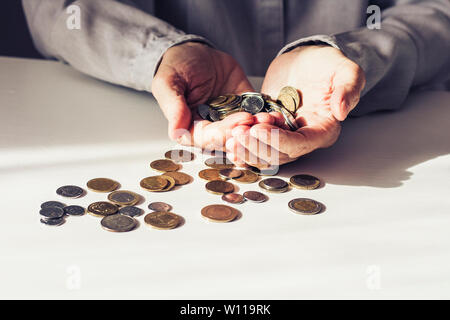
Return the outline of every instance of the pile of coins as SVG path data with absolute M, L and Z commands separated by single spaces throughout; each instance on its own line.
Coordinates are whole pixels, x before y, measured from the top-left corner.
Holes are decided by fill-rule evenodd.
M 260 93 L 254 92 L 246 92 L 241 95 L 231 94 L 222 95 L 208 100 L 206 104 L 199 105 L 197 111 L 202 119 L 212 121 L 218 121 L 222 120 L 229 115 L 238 112 L 247 112 L 252 114 L 256 114 L 260 112 L 277 112 L 281 113 L 287 126 L 293 131 L 298 129 L 295 119 L 295 115 L 301 104 L 301 99 L 297 90 L 291 86 L 287 86 L 282 88 L 278 96 L 277 100 L 273 100 L 270 96 Z
M 233 204 L 241 204 L 247 201 L 258 203 L 266 202 L 270 198 L 263 192 L 280 193 L 288 191 L 294 188 L 305 190 L 311 190 L 321 187 L 321 180 L 311 175 L 300 174 L 290 177 L 289 181 L 276 177 L 260 178 L 266 175 L 273 175 L 277 172 L 265 172 L 253 167 L 243 168 L 238 168 L 223 155 L 208 158 L 204 163 L 208 168 L 202 170 L 197 174 L 201 179 L 206 180 L 205 187 L 207 192 L 221 196 L 222 201 Z M 120 183 L 108 178 L 96 178 L 88 181 L 86 185 L 88 190 L 101 193 L 108 193 L 106 200 L 91 203 L 86 210 L 82 207 L 74 205 L 69 206 L 57 201 L 47 201 L 41 205 L 40 214 L 42 223 L 51 226 L 63 225 L 66 216 L 81 216 L 86 212 L 93 216 L 102 218 L 100 224 L 103 229 L 115 232 L 126 232 L 136 229 L 139 224 L 137 218 L 143 214 L 143 210 L 136 206 L 143 198 L 135 192 L 120 189 Z M 165 159 L 159 159 L 151 162 L 150 167 L 161 174 L 144 178 L 139 182 L 142 189 L 152 192 L 163 192 L 173 190 L 177 186 L 190 183 L 193 179 L 190 175 L 179 171 L 182 167 L 181 163 L 194 160 L 195 156 L 192 152 L 184 150 L 172 150 L 165 153 Z M 156 202 L 149 203 L 148 208 L 153 211 L 144 216 L 144 223 L 153 228 L 163 230 L 173 229 L 183 224 L 184 220 L 182 216 L 171 212 L 172 206 L 164 202 Z M 213 222 L 229 222 L 237 219 L 241 214 L 239 210 L 230 206 L 222 204 L 212 204 L 201 209 L 201 216 Z M 288 208 L 296 213 L 307 215 L 317 214 L 324 210 L 324 206 L 320 202 L 307 198 L 295 198 L 288 202 Z M 72 198 L 77 198 L 86 194 L 85 190 L 77 186 L 70 186 L 59 187 L 56 192 L 60 196 Z M 237 188 L 232 182 L 247 184 L 258 183 L 260 191 L 250 190 L 240 194 L 236 192 Z

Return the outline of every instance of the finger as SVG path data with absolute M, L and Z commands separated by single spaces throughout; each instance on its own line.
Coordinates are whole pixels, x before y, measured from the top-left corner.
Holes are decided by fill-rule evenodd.
M 254 115 L 255 122 L 254 120 L 255 125 L 256 124 L 260 123 L 273 124 L 275 123 L 275 118 L 270 114 L 266 112 L 261 112 Z
M 226 146 L 227 158 L 235 164 L 236 166 L 241 167 L 245 167 L 246 163 L 243 161 L 237 156 L 239 145 L 235 139 L 236 138 L 231 137 L 226 141 Z
M 339 69 L 333 80 L 334 89 L 330 101 L 331 109 L 334 116 L 337 120 L 342 121 L 346 118 L 349 112 L 354 109 L 359 101 L 361 93 L 365 85 L 365 78 L 363 70 L 359 66 L 352 62 L 349 62 Z
M 192 118 L 191 111 L 186 102 L 184 95 L 184 86 L 182 82 L 175 82 L 172 76 L 166 77 L 162 76 L 160 77 L 155 77 L 152 84 L 152 92 L 169 123 L 168 128 L 169 137 L 174 140 L 178 140 L 184 131 L 188 130 L 190 126 Z
M 246 149 L 245 144 L 250 146 L 253 142 L 249 141 L 250 137 L 249 135 L 244 134 L 237 137 L 230 138 L 230 141 L 232 141 L 234 145 L 231 148 L 237 160 L 236 162 L 240 164 L 244 163 L 248 165 L 260 168 L 266 168 L 271 167 L 270 163 L 258 157 L 257 152 L 258 154 L 257 146 L 251 146 L 255 153 L 251 152 L 247 147 Z M 252 139 L 255 141 L 257 139 Z M 246 141 L 242 143 L 241 141 Z
M 186 135 L 181 143 L 188 145 L 194 145 L 203 149 L 210 150 L 220 150 L 224 151 L 227 138 L 232 137 L 231 133 L 233 129 L 238 126 L 249 126 L 254 123 L 254 119 L 252 115 L 246 112 L 239 112 L 230 115 L 221 121 L 213 122 L 205 120 L 194 122 L 191 128 L 189 136 Z M 189 137 L 190 141 L 186 141 Z

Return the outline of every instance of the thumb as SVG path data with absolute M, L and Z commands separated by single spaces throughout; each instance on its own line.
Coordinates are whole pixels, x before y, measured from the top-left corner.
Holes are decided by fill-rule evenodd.
M 168 131 L 169 137 L 173 140 L 177 140 L 182 135 L 188 131 L 191 123 L 192 117 L 191 111 L 187 104 L 184 94 L 185 88 L 183 84 L 174 84 L 169 79 L 157 78 L 155 77 L 152 84 L 152 92 L 164 114 L 168 122 Z
M 345 120 L 351 110 L 355 108 L 359 101 L 361 93 L 365 85 L 365 78 L 363 70 L 356 64 L 350 61 L 350 63 L 346 63 L 342 69 L 341 67 L 333 80 L 333 87 L 334 87 L 330 102 L 332 112 L 335 118 L 340 121 Z

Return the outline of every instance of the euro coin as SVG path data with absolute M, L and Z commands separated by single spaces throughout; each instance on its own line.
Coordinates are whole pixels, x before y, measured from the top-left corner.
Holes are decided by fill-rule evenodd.
M 58 218 L 50 219 L 48 219 L 41 218 L 40 221 L 43 224 L 50 226 L 58 226 L 62 225 L 65 221 L 66 220 L 62 217 Z
M 239 177 L 242 175 L 242 171 L 237 169 L 221 169 L 219 172 L 219 176 L 224 179 L 234 179 Z
M 232 162 L 225 157 L 214 157 L 206 160 L 204 163 L 206 166 L 217 169 L 221 169 L 234 168 L 235 166 Z
M 227 193 L 229 194 L 225 194 L 222 196 L 222 200 L 223 200 L 230 203 L 235 204 L 240 204 L 244 202 L 245 200 L 243 196 L 243 195 L 236 193 Z
M 193 153 L 186 150 L 178 149 L 174 150 L 171 150 L 166 152 L 165 154 L 165 158 L 172 160 L 176 162 L 187 162 L 191 161 L 195 159 L 195 155 Z
M 77 198 L 83 195 L 84 194 L 84 190 L 81 188 L 77 186 L 69 185 L 65 186 L 63 186 L 57 189 L 56 193 L 61 196 L 71 198 Z
M 197 110 L 197 112 L 203 120 L 210 120 L 209 114 L 210 112 L 210 108 L 209 106 L 205 104 L 200 104 L 202 105 L 198 105 Z
M 288 111 L 294 114 L 295 114 L 296 110 L 296 105 L 294 99 L 288 94 L 280 92 L 280 93 L 277 99 Z
M 135 206 L 127 206 L 120 208 L 118 212 L 119 214 L 126 215 L 131 217 L 140 216 L 143 212 L 143 210 Z
M 212 169 L 206 169 L 202 170 L 198 173 L 199 177 L 205 180 L 211 181 L 216 180 L 222 180 L 222 179 L 219 174 L 220 169 L 214 169 L 210 168 Z
M 41 208 L 55 207 L 64 208 L 66 206 L 65 204 L 58 201 L 48 201 L 46 202 L 45 202 L 41 204 Z
M 211 193 L 221 195 L 226 193 L 230 193 L 234 191 L 234 185 L 228 182 L 219 180 L 215 180 L 208 182 L 205 186 L 206 190 Z
M 313 215 L 318 213 L 322 211 L 323 208 L 322 204 L 312 199 L 304 198 L 297 198 L 290 201 L 289 200 L 288 206 L 293 212 L 304 215 Z
M 315 189 L 319 187 L 321 183 L 320 179 L 317 178 L 313 176 L 305 174 L 298 174 L 300 175 L 295 175 L 290 178 L 290 183 L 295 187 L 300 189 L 311 190 Z
M 261 176 L 272 176 L 277 174 L 279 170 L 279 166 L 273 166 L 265 168 L 260 168 L 262 169 L 256 168 L 258 167 L 249 166 L 249 170 Z
M 164 192 L 172 190 L 173 188 L 176 184 L 175 179 L 169 176 L 162 175 L 161 177 L 167 180 L 168 182 L 168 183 L 164 189 L 160 190 L 154 190 L 157 192 Z
M 154 228 L 163 230 L 167 230 L 172 229 L 176 227 L 181 223 L 182 219 L 179 215 L 169 212 L 160 212 L 156 211 L 148 214 L 144 217 L 144 222 L 148 225 Z
M 172 161 L 173 160 L 165 159 L 159 159 L 161 160 L 156 160 L 152 162 L 151 161 L 150 167 L 155 170 L 157 171 L 164 172 L 169 172 L 176 171 L 180 169 L 180 166 Z
M 127 232 L 133 230 L 137 225 L 137 221 L 133 218 L 129 216 L 121 214 L 115 214 L 113 215 L 105 216 L 101 221 L 101 225 L 105 230 L 113 232 Z
M 75 216 L 81 216 L 85 214 L 85 208 L 77 205 L 71 205 L 63 208 L 64 212 L 66 215 Z
M 288 187 L 288 183 L 285 181 L 279 178 L 268 178 L 261 180 L 259 184 L 261 188 L 268 190 L 281 189 Z
M 172 207 L 168 204 L 163 202 L 153 202 L 148 205 L 148 208 L 153 211 L 166 212 L 167 212 L 171 211 Z
M 187 184 L 192 181 L 192 177 L 189 175 L 185 173 L 177 171 L 173 171 L 175 172 L 167 172 L 162 175 L 163 176 L 168 176 L 174 179 L 176 185 L 183 185 Z
M 233 220 L 238 216 L 239 212 L 239 211 L 229 206 L 225 205 L 211 205 L 204 207 L 201 211 L 201 215 L 205 218 L 211 221 L 216 222 L 228 222 Z
M 286 94 L 290 96 L 294 101 L 295 105 L 295 108 L 293 114 L 300 108 L 301 104 L 301 97 L 298 90 L 295 88 L 291 86 L 285 86 L 287 87 L 283 87 L 280 91 L 280 94 Z
M 130 206 L 135 204 L 140 200 L 140 196 L 133 192 L 124 190 L 119 190 L 113 192 L 108 195 L 108 200 L 115 204 L 119 206 Z
M 93 215 L 94 216 L 101 217 L 116 214 L 118 211 L 118 207 L 115 205 L 109 202 L 103 201 L 98 201 L 100 202 L 96 202 L 89 205 L 87 210 L 89 214 Z
M 43 219 L 53 219 L 60 218 L 64 216 L 64 211 L 62 208 L 56 207 L 48 207 L 46 208 L 42 208 L 39 212 L 39 213 Z
M 267 199 L 268 199 L 266 195 L 260 192 L 256 191 L 245 191 L 243 195 L 245 199 L 246 199 L 253 202 L 259 203 L 267 201 Z
M 92 191 L 97 192 L 105 193 L 114 191 L 115 190 L 119 187 L 119 183 L 113 180 L 106 178 L 96 178 L 89 180 L 87 183 L 87 188 Z
M 217 97 L 211 98 L 211 99 L 207 101 L 207 105 L 208 104 L 212 106 L 217 106 L 221 104 L 227 100 L 227 96 L 222 95 Z
M 234 181 L 236 181 L 242 183 L 253 183 L 257 181 L 258 181 L 259 177 L 258 174 L 255 173 L 250 170 L 241 170 L 242 174 L 241 176 L 234 179 Z
M 144 178 L 140 182 L 140 186 L 144 189 L 148 191 L 160 191 L 164 189 L 169 183 L 169 181 L 162 176 L 152 176 Z
M 249 95 L 251 96 L 246 96 L 242 101 L 241 106 L 243 110 L 252 114 L 255 114 L 261 112 L 264 106 L 264 101 L 261 96 L 253 95 Z

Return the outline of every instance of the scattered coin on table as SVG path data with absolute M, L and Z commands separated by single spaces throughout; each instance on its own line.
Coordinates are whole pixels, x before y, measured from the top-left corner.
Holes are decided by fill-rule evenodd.
M 175 172 L 166 172 L 161 175 L 166 176 L 168 176 L 174 179 L 176 185 L 184 185 L 189 183 L 192 181 L 192 177 L 189 175 L 183 172 L 177 171 L 173 171 Z
M 92 191 L 97 192 L 103 193 L 107 193 L 111 192 L 115 190 L 119 187 L 119 183 L 111 179 L 107 178 L 96 178 L 89 180 L 87 183 L 87 188 Z
M 186 150 L 178 149 L 174 150 L 170 150 L 165 153 L 165 158 L 172 160 L 175 162 L 189 162 L 194 160 L 195 159 L 195 155 L 193 153 Z
M 234 191 L 234 186 L 233 184 L 226 181 L 218 180 L 214 180 L 207 183 L 206 183 L 205 187 L 208 192 L 215 194 L 222 195 L 226 193 L 230 193 Z
M 322 211 L 324 209 L 323 208 L 322 204 L 312 199 L 304 198 L 298 198 L 291 200 L 288 204 L 288 206 L 293 212 L 298 213 L 304 215 L 313 215 L 318 213 Z
M 150 167 L 155 170 L 161 172 L 170 172 L 179 170 L 182 167 L 171 160 L 167 159 L 158 159 L 160 160 L 155 160 L 150 163 Z
M 140 186 L 144 189 L 148 191 L 160 191 L 164 189 L 169 183 L 167 179 L 162 176 L 152 176 L 144 178 L 140 182 Z
M 100 202 L 95 202 L 89 205 L 87 210 L 89 214 L 90 214 L 97 217 L 102 217 L 115 214 L 118 212 L 118 207 L 114 204 L 109 202 L 103 201 L 98 201 Z
M 137 194 L 133 192 L 124 190 L 120 190 L 112 192 L 108 196 L 108 200 L 113 203 L 119 206 L 131 206 L 135 204 L 140 201 L 140 196 Z
M 224 179 L 233 179 L 238 178 L 242 175 L 242 171 L 237 169 L 228 168 L 226 169 L 221 169 L 219 172 L 219 176 Z
M 260 192 L 256 191 L 247 191 L 243 193 L 244 198 L 248 200 L 253 202 L 260 203 L 267 201 L 268 197 L 264 194 Z
M 241 170 L 242 174 L 239 177 L 232 179 L 240 183 L 248 183 L 246 184 L 257 182 L 259 179 L 259 175 L 251 171 L 252 170 Z
M 172 207 L 168 204 L 163 202 L 153 202 L 148 205 L 148 208 L 153 211 L 167 212 L 171 211 Z
M 298 174 L 300 175 L 295 175 L 290 178 L 290 181 L 291 185 L 295 187 L 300 189 L 311 190 L 315 189 L 319 187 L 321 183 L 320 179 L 317 178 L 313 176 L 305 174 Z
M 84 215 L 86 211 L 84 207 L 76 205 L 68 205 L 70 206 L 65 206 L 63 209 L 65 214 L 67 215 L 74 216 L 80 216 Z
M 119 214 L 112 214 L 114 215 L 109 215 L 104 217 L 101 221 L 101 225 L 105 230 L 113 232 L 127 232 L 133 230 L 137 225 L 137 220 L 127 215 Z
M 123 206 L 125 207 L 120 208 L 118 212 L 119 214 L 128 215 L 126 216 L 134 217 L 142 215 L 143 211 L 143 210 L 135 206 Z
M 201 215 L 205 218 L 211 221 L 216 222 L 229 222 L 233 220 L 239 215 L 239 211 L 229 206 L 225 205 L 221 205 L 215 204 L 217 205 L 209 205 L 205 207 L 201 210 Z
M 178 215 L 171 212 L 160 212 L 156 211 L 146 215 L 144 218 L 144 222 L 148 225 L 156 229 L 167 230 L 176 228 L 181 222 L 182 218 Z
M 222 180 L 222 179 L 219 174 L 220 169 L 216 169 L 210 168 L 211 169 L 206 169 L 202 170 L 198 173 L 199 177 L 205 180 L 211 181 L 216 180 Z
M 258 185 L 263 189 L 266 191 L 276 193 L 281 193 L 287 191 L 289 187 L 289 184 L 285 181 L 279 178 L 268 178 L 261 180 Z
M 65 220 L 63 217 L 59 218 L 47 219 L 41 218 L 40 221 L 41 223 L 50 226 L 59 226 L 63 224 L 64 224 Z
M 60 218 L 64 216 L 64 211 L 62 208 L 56 207 L 48 207 L 46 208 L 42 208 L 39 212 L 39 213 L 43 219 L 53 219 Z
M 225 194 L 222 196 L 222 200 L 234 204 L 240 204 L 244 202 L 245 200 L 244 196 L 240 194 L 236 193 L 227 193 L 229 194 Z
M 41 208 L 45 208 L 54 207 L 64 208 L 66 206 L 65 204 L 58 201 L 49 201 L 45 202 L 41 204 Z
M 235 166 L 230 160 L 225 157 L 213 157 L 206 160 L 205 160 L 204 164 L 209 167 L 216 169 L 223 169 L 234 168 Z
M 84 194 L 84 190 L 81 188 L 77 186 L 69 185 L 65 186 L 63 186 L 57 189 L 56 192 L 59 195 L 63 197 L 73 198 L 77 198 L 82 196 Z

